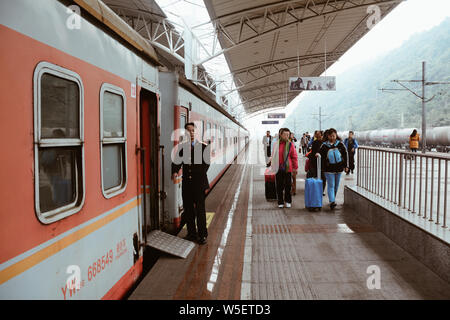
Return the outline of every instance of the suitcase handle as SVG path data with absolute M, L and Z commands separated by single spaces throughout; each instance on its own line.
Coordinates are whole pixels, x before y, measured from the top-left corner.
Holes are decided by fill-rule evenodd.
M 319 152 L 317 159 L 317 172 L 318 174 L 317 179 L 321 179 L 321 156 Z

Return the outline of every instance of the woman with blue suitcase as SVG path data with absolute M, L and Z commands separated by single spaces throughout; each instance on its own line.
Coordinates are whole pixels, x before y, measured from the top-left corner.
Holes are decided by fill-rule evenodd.
M 326 141 L 322 145 L 319 150 L 322 160 L 322 166 L 327 183 L 327 191 L 331 209 L 335 209 L 336 205 L 335 199 L 338 189 L 342 172 L 344 171 L 347 173 L 349 169 L 347 149 L 339 138 L 338 140 L 337 131 L 332 128 L 327 130 Z

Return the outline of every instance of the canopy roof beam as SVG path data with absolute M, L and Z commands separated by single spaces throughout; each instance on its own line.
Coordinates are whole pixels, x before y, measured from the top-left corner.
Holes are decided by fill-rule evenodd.
M 260 38 L 287 28 L 301 22 L 319 17 L 325 17 L 331 15 L 335 15 L 341 12 L 374 5 L 384 5 L 394 3 L 398 3 L 404 0 L 363 0 L 359 3 L 349 0 L 343 0 L 325 1 L 321 3 L 315 3 L 319 1 L 308 0 L 306 4 L 302 1 L 284 1 L 237 12 L 219 17 L 211 21 L 216 31 L 214 35 L 228 41 L 229 45 L 222 49 L 211 53 L 211 55 L 199 61 L 198 64 L 204 63 L 228 51 L 233 50 L 244 44 L 254 41 Z M 234 27 L 238 32 L 233 36 L 230 32 L 230 27 Z M 281 19 L 286 13 L 293 19 Z M 244 37 L 244 31 L 251 35 Z M 231 22 L 222 22 L 228 18 Z M 204 25 L 204 24 L 191 28 L 194 29 Z M 223 34 L 223 30 L 227 30 L 227 34 Z M 298 11 L 302 11 L 300 16 Z M 278 9 L 275 12 L 274 8 Z M 331 19 L 330 25 L 333 19 Z

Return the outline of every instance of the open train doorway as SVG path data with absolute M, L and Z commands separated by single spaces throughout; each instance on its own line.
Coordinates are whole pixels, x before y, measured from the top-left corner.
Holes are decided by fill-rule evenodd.
M 142 204 L 144 215 L 142 223 L 144 235 L 145 239 L 149 232 L 160 228 L 159 201 L 159 187 L 158 183 L 159 179 L 159 165 L 158 161 L 159 157 L 158 111 L 158 107 L 157 94 L 142 88 L 140 91 L 140 130 L 141 152 L 141 169 L 140 167 L 142 186 L 144 195 Z

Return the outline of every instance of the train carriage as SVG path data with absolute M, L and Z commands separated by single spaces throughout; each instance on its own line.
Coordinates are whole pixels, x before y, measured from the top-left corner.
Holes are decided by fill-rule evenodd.
M 409 148 L 409 136 L 415 128 L 404 128 L 400 129 L 375 130 L 363 131 L 355 131 L 355 136 L 361 144 L 372 146 L 383 146 L 399 148 Z M 435 148 L 438 152 L 448 152 L 450 149 L 450 126 L 444 126 L 442 127 L 431 127 L 427 128 L 427 149 L 431 150 Z M 345 139 L 348 135 L 348 131 L 338 133 Z M 417 130 L 421 138 L 423 137 L 421 128 Z
M 0 131 L 4 137 L 0 171 L 0 299 L 117 299 L 122 297 L 137 280 L 142 270 L 147 231 L 164 227 L 166 213 L 173 220 L 179 217 L 180 198 L 163 198 L 170 159 L 163 153 L 171 147 L 164 139 L 175 122 L 175 115 L 168 117 L 160 99 L 174 93 L 161 85 L 158 58 L 153 48 L 100 1 L 42 1 L 18 0 L 13 2 L 0 1 L 0 68 L 2 72 L 0 79 Z M 192 95 L 181 103 L 170 104 L 172 111 L 192 101 L 192 120 L 195 113 L 219 128 L 221 145 L 228 139 L 228 131 L 236 130 L 237 122 L 222 111 L 220 118 L 213 112 L 210 104 L 193 99 Z M 221 168 L 217 166 L 209 174 L 210 181 L 214 183 Z M 81 15 L 75 14 L 73 4 L 79 5 Z

